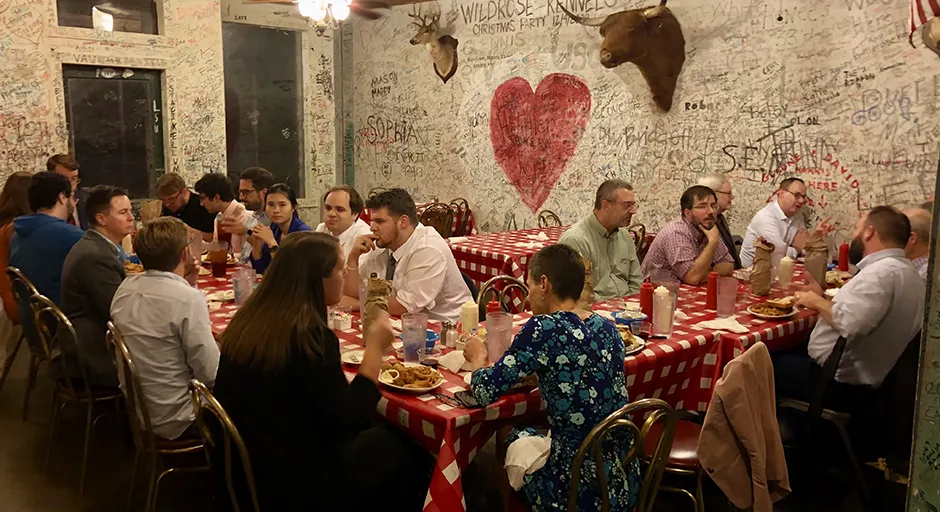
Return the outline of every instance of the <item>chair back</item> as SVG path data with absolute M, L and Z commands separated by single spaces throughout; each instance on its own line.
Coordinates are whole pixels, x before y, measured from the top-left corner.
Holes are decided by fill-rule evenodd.
M 449 203 L 449 206 L 455 211 L 456 218 L 455 227 L 451 236 L 467 236 L 471 234 L 469 225 L 470 215 L 470 209 L 467 200 L 463 198 L 456 198 Z
M 38 294 L 31 297 L 29 302 L 31 310 L 36 311 L 35 318 L 35 323 L 38 336 L 43 352 L 51 362 L 53 355 L 61 355 L 57 358 L 63 378 L 64 386 L 60 388 L 74 398 L 78 396 L 75 379 L 71 378 L 74 374 L 69 368 L 71 360 L 65 354 L 74 355 L 77 363 L 82 390 L 87 396 L 91 397 L 91 391 L 87 371 L 86 361 L 80 347 L 73 325 L 57 305 L 46 297 Z
M 909 341 L 905 349 L 877 391 L 879 405 L 878 412 L 882 420 L 878 430 L 883 434 L 880 442 L 884 443 L 887 454 L 894 454 L 909 462 L 913 437 L 914 419 L 916 415 L 916 402 L 918 391 L 918 380 L 921 351 L 921 331 L 914 338 Z
M 652 244 L 655 239 L 655 233 L 645 233 L 643 239 L 641 243 L 637 248 L 637 253 L 638 261 L 642 263 Z
M 538 228 L 544 228 L 551 227 L 562 226 L 562 223 L 560 219 L 557 214 L 550 210 L 542 210 L 538 215 Z
M 50 354 L 44 348 L 38 336 L 36 325 L 36 312 L 30 304 L 30 297 L 41 295 L 33 284 L 18 268 L 10 266 L 6 272 L 11 284 L 12 292 L 20 310 L 21 323 L 23 330 L 23 334 L 33 356 L 40 361 L 49 360 Z
M 512 298 L 510 291 L 515 290 L 522 295 L 522 305 L 521 310 L 525 310 L 528 302 L 528 289 L 525 283 L 521 280 L 512 276 L 504 275 L 500 275 L 492 278 L 485 282 L 481 287 L 479 291 L 478 300 L 480 311 L 480 318 L 485 319 L 486 305 L 494 294 L 503 311 L 512 312 L 512 306 L 511 302 Z
M 196 420 L 204 445 L 218 448 L 216 441 L 211 431 L 206 424 L 204 416 L 205 411 L 211 413 L 222 427 L 225 477 L 228 492 L 235 512 L 240 512 L 239 502 L 235 492 L 232 475 L 232 445 L 234 445 L 240 459 L 254 511 L 260 511 L 250 460 L 245 444 L 236 427 L 222 406 L 203 383 L 196 379 L 192 379 L 189 384 L 190 394 L 192 401 Z
M 819 373 L 816 381 L 812 385 L 812 391 L 807 412 L 808 427 L 810 431 L 821 417 L 823 410 L 823 402 L 826 390 L 828 386 L 834 379 L 847 342 L 845 337 L 840 336 L 837 340 L 830 354 L 825 361 Z
M 421 224 L 432 227 L 444 238 L 450 237 L 453 229 L 454 212 L 448 205 L 441 203 L 430 203 L 421 213 L 419 217 Z
M 119 380 L 126 400 L 128 417 L 135 444 L 139 449 L 155 453 L 157 449 L 156 437 L 153 432 L 149 413 L 140 383 L 137 371 L 121 332 L 113 322 L 109 321 L 107 325 L 108 329 L 106 339 L 113 348 L 118 371 Z
M 571 478 L 567 511 L 572 512 L 577 511 L 577 500 L 582 468 L 585 458 L 590 451 L 593 456 L 595 474 L 600 492 L 602 512 L 609 512 L 610 508 L 608 485 L 603 456 L 604 441 L 614 430 L 625 429 L 633 435 L 633 443 L 621 462 L 624 467 L 634 458 L 645 455 L 645 439 L 656 422 L 663 421 L 663 426 L 654 451 L 649 455 L 649 463 L 643 476 L 635 511 L 640 512 L 648 512 L 652 510 L 672 445 L 675 432 L 676 418 L 672 408 L 662 400 L 649 398 L 635 401 L 614 412 L 594 427 L 581 444 L 572 464 Z M 638 427 L 634 420 L 646 414 L 642 427 Z

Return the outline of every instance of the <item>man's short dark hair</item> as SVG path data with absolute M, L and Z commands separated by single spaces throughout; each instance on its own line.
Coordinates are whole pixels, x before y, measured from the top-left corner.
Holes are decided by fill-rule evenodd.
M 899 248 L 905 247 L 909 239 L 911 231 L 911 224 L 906 216 L 891 206 L 879 206 L 872 209 L 868 214 L 865 224 L 872 226 L 878 234 L 881 241 L 886 244 Z
M 179 265 L 183 251 L 188 244 L 188 239 L 186 225 L 180 220 L 173 217 L 160 217 L 144 225 L 137 234 L 134 241 L 134 248 L 145 270 L 157 270 L 171 272 Z
M 795 177 L 790 177 L 785 179 L 781 182 L 779 186 L 779 190 L 785 190 L 789 191 L 789 186 L 796 182 L 803 184 L 805 187 L 805 182 L 801 178 Z
M 242 172 L 240 176 L 240 180 L 247 180 L 251 181 L 254 188 L 257 191 L 270 188 L 275 182 L 274 176 L 267 170 L 261 167 L 249 167 Z
M 37 212 L 41 209 L 49 209 L 54 207 L 61 193 L 68 197 L 72 197 L 72 191 L 71 186 L 67 178 L 57 173 L 48 171 L 35 173 L 32 177 L 27 192 L 30 208 L 33 212 Z
M 693 209 L 694 203 L 701 199 L 710 197 L 715 199 L 717 202 L 717 196 L 711 188 L 700 185 L 695 185 L 685 190 L 680 199 L 681 212 L 683 213 L 687 210 Z
M 418 224 L 416 204 L 408 192 L 400 188 L 394 188 L 389 190 L 375 194 L 367 200 L 366 207 L 373 211 L 382 208 L 387 208 L 390 214 L 394 217 L 407 216 L 413 226 Z
M 567 299 L 578 300 L 581 295 L 585 278 L 585 267 L 581 255 L 572 247 L 561 244 L 547 246 L 540 250 L 530 259 L 528 272 L 534 281 L 539 281 L 542 276 L 546 276 L 551 284 L 554 294 L 560 299 Z
M 57 154 L 50 157 L 46 162 L 47 171 L 55 171 L 57 166 L 61 166 L 72 171 L 79 170 L 79 164 L 75 157 L 71 154 Z
M 349 207 L 351 212 L 354 216 L 358 216 L 361 212 L 364 206 L 362 198 L 358 193 L 355 188 L 348 185 L 337 185 L 328 190 L 323 196 L 322 200 L 324 203 L 329 195 L 334 192 L 342 191 L 347 192 L 349 199 Z
M 608 179 L 601 184 L 597 190 L 594 207 L 595 210 L 600 210 L 602 206 L 602 201 L 606 200 L 609 201 L 614 201 L 616 191 L 620 189 L 633 190 L 633 186 L 629 183 L 620 179 Z
M 108 185 L 98 185 L 89 189 L 84 201 L 87 215 L 90 222 L 97 225 L 96 216 L 98 213 L 109 214 L 112 207 L 112 199 L 116 197 L 128 196 L 126 191 L 119 187 Z
M 227 202 L 233 201 L 235 197 L 232 185 L 229 179 L 225 174 L 219 173 L 207 173 L 200 178 L 194 185 L 196 192 L 212 200 L 217 194 L 222 202 Z

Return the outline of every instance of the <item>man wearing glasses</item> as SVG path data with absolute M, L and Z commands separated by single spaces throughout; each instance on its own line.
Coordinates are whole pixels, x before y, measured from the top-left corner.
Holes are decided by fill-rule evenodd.
M 84 208 L 85 193 L 84 189 L 79 188 L 80 181 L 79 172 L 79 165 L 75 157 L 71 154 L 55 154 L 47 160 L 47 171 L 59 174 L 67 178 L 73 191 L 72 200 L 75 207 L 72 214 L 67 220 L 69 224 L 79 227 L 84 230 L 87 230 L 89 226 L 85 207 Z
M 695 185 L 686 190 L 680 197 L 681 217 L 670 222 L 656 235 L 642 264 L 643 276 L 649 276 L 656 270 L 663 271 L 672 275 L 671 277 L 686 284 L 696 286 L 706 282 L 708 274 L 713 269 L 722 275 L 729 275 L 733 270 L 733 259 L 728 249 L 722 241 L 716 222 L 719 207 L 717 196 L 710 187 Z
M 201 233 L 203 240 L 211 240 L 214 232 L 216 215 L 208 212 L 200 203 L 200 197 L 190 192 L 181 176 L 175 173 L 166 173 L 157 180 L 156 188 L 157 194 L 162 203 L 162 216 L 170 216 L 180 219 L 190 228 Z
M 732 202 L 734 198 L 730 181 L 725 174 L 718 173 L 706 175 L 698 181 L 698 185 L 706 186 L 710 188 L 716 193 L 718 206 L 718 212 L 716 218 L 716 224 L 723 242 L 728 249 L 734 260 L 734 269 L 740 269 L 742 267 L 736 246 L 728 225 L 726 220 L 723 214 L 732 208 Z
M 561 236 L 559 243 L 568 245 L 578 251 L 591 262 L 593 275 L 595 300 L 599 301 L 638 293 L 642 280 L 639 262 L 633 240 L 627 229 L 637 208 L 636 198 L 632 185 L 618 178 L 604 181 L 597 190 L 593 213 L 572 226 Z
M 806 231 L 803 218 L 800 212 L 801 208 L 808 203 L 807 188 L 803 180 L 792 176 L 782 181 L 774 199 L 756 214 L 747 228 L 740 254 L 741 264 L 745 267 L 752 266 L 755 253 L 754 244 L 758 237 L 762 237 L 775 246 L 774 257 L 788 256 L 796 259 L 808 240 L 825 237 L 833 228 L 828 218 L 824 219 L 811 234 Z

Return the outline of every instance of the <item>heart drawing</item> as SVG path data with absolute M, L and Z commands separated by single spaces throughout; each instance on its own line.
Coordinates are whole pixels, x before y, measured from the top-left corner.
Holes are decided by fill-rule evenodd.
M 576 149 L 590 115 L 591 103 L 590 91 L 583 81 L 572 75 L 557 73 L 546 76 L 533 92 L 528 81 L 519 77 L 513 78 L 500 85 L 495 91 L 491 102 L 490 123 L 491 140 L 496 160 L 531 212 L 536 213 L 549 195 Z

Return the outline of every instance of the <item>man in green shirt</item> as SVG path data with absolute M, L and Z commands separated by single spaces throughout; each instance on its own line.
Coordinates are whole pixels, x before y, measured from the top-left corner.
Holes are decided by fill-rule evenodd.
M 593 213 L 572 226 L 561 236 L 559 243 L 568 245 L 579 251 L 583 256 L 592 262 L 595 300 L 600 301 L 616 297 L 622 297 L 638 293 L 642 280 L 642 274 L 634 243 L 630 234 L 625 228 L 629 226 L 637 207 L 636 199 L 632 185 L 620 179 L 611 179 L 602 183 L 597 191 Z

